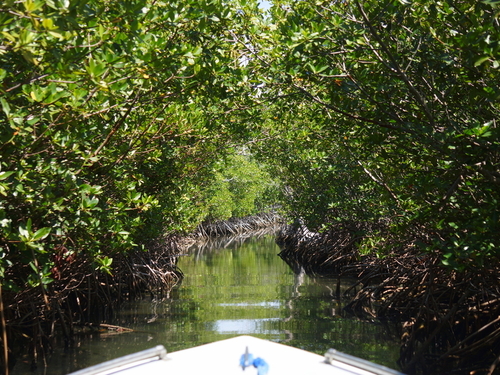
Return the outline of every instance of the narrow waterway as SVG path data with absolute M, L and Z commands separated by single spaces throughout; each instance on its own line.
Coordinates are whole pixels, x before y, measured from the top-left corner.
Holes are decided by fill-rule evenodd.
M 64 374 L 111 359 L 162 344 L 170 352 L 239 335 L 246 334 L 305 349 L 323 355 L 329 347 L 397 369 L 396 361 L 399 353 L 398 343 L 387 327 L 380 324 L 363 321 L 346 315 L 342 310 L 342 302 L 335 298 L 336 282 L 332 280 L 311 278 L 303 274 L 296 274 L 276 255 L 279 251 L 272 236 L 260 237 L 249 238 L 243 243 L 226 244 L 218 248 L 194 248 L 188 256 L 180 257 L 178 265 L 185 275 L 181 284 L 175 287 L 168 298 L 157 300 L 151 298 L 134 302 L 122 307 L 111 324 L 132 328 L 135 332 L 116 333 L 84 334 L 77 338 L 75 347 L 65 350 L 56 347 L 49 359 L 48 368 L 30 372 L 28 360 L 19 359 L 13 374 Z M 349 287 L 347 281 L 341 288 Z

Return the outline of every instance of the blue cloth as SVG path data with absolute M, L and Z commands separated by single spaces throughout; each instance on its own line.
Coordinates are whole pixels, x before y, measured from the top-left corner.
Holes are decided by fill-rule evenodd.
M 254 362 L 253 355 L 247 352 L 241 356 L 240 361 L 240 366 L 241 366 L 244 371 L 245 369 L 245 368 L 253 365 L 253 360 Z
M 258 375 L 264 375 L 268 374 L 269 366 L 266 361 L 259 357 L 255 359 L 254 359 L 252 354 L 248 352 L 248 347 L 245 352 L 240 358 L 240 365 L 244 371 L 246 367 L 249 367 L 253 365 L 257 370 Z
M 259 357 L 253 361 L 253 366 L 257 368 L 258 374 L 259 375 L 266 375 L 269 369 L 269 365 L 261 358 Z

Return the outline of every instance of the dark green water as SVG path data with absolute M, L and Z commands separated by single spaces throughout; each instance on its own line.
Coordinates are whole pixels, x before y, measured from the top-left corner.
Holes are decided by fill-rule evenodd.
M 64 374 L 111 359 L 162 344 L 170 351 L 174 351 L 243 334 L 251 335 L 305 349 L 323 355 L 329 347 L 397 369 L 399 346 L 386 327 L 347 316 L 342 310 L 342 302 L 335 299 L 335 281 L 311 278 L 305 275 L 297 275 L 276 255 L 279 251 L 272 236 L 262 238 L 250 238 L 245 243 L 228 245 L 224 248 L 193 250 L 191 255 L 180 257 L 178 265 L 185 275 L 183 282 L 174 289 L 169 297 L 161 301 L 151 300 L 136 301 L 122 308 L 116 315 L 116 319 L 108 323 L 133 328 L 137 332 L 83 335 L 77 339 L 75 348 L 65 350 L 56 348 L 45 369 L 39 368 L 34 374 Z M 12 374 L 30 374 L 28 364 L 20 358 Z

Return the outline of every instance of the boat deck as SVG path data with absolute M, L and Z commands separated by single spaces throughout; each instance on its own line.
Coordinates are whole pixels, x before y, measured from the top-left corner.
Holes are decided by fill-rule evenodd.
M 107 362 L 74 373 L 71 375 L 105 375 L 109 374 L 130 375 L 204 374 L 231 375 L 239 374 L 248 375 L 256 375 L 258 370 L 252 366 L 243 369 L 240 365 L 240 359 L 247 349 L 256 358 L 261 358 L 267 363 L 269 368 L 267 375 L 361 375 L 396 375 L 401 373 L 383 366 L 332 350 L 323 356 L 292 347 L 249 336 L 237 337 L 167 354 L 165 348 L 161 346 Z M 261 375 L 267 373 L 262 370 Z

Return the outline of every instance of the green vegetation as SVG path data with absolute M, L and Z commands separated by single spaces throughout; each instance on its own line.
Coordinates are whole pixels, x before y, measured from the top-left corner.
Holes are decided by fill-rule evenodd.
M 269 135 L 269 142 L 258 151 L 262 158 L 274 160 L 275 172 L 289 188 L 289 210 L 303 217 L 312 228 L 319 229 L 337 221 L 385 222 L 389 236 L 399 242 L 419 247 L 421 251 L 441 254 L 443 264 L 460 271 L 468 267 L 480 267 L 499 255 L 500 149 L 498 119 L 500 112 L 499 66 L 500 62 L 498 3 L 488 1 L 440 2 L 422 1 L 365 1 L 321 2 L 303 1 L 286 4 L 278 2 L 272 10 L 274 22 L 267 27 L 272 30 L 261 53 L 265 56 L 267 77 L 265 81 L 266 99 L 274 98 L 261 131 Z
M 359 243 L 364 255 L 381 249 L 380 258 L 391 255 L 387 245 L 398 243 L 417 252 L 431 254 L 452 271 L 477 270 L 498 263 L 500 236 L 500 149 L 498 120 L 500 109 L 500 47 L 499 2 L 495 0 L 471 1 L 276 1 L 265 18 L 254 1 L 188 1 L 7 0 L 0 7 L 0 197 L 0 276 L 2 290 L 11 293 L 38 288 L 47 305 L 58 270 L 80 258 L 89 262 L 81 274 L 112 274 L 115 257 L 143 250 L 148 241 L 168 233 L 187 233 L 204 220 L 251 214 L 279 202 L 290 217 L 303 217 L 311 229 L 322 230 L 342 222 L 384 224 Z M 278 183 L 284 187 L 282 196 L 277 193 Z
M 168 234 L 188 232 L 209 215 L 213 197 L 210 189 L 223 171 L 221 161 L 236 153 L 227 116 L 248 77 L 240 60 L 243 48 L 237 41 L 245 35 L 250 24 L 251 4 L 220 1 L 167 1 L 26 0 L 2 2 L 0 6 L 0 196 L 0 297 L 8 308 L 3 309 L 0 324 L 4 333 L 6 324 L 18 319 L 20 324 L 36 326 L 42 321 L 66 320 L 76 310 L 90 316 L 91 304 L 104 305 L 109 296 L 122 294 L 121 285 L 130 284 L 120 278 L 128 272 L 123 257 L 141 259 L 151 240 Z M 244 206 L 230 208 L 236 213 L 250 213 L 260 190 L 254 188 Z M 72 292 L 95 288 L 96 298 L 92 295 L 68 298 Z M 235 188 L 231 187 L 234 199 L 244 201 L 248 197 Z M 33 329 L 33 338 L 44 333 Z M 237 177 L 246 173 L 242 164 Z
M 139 248 L 147 240 L 172 231 L 189 231 L 207 215 L 213 196 L 206 196 L 208 187 L 217 181 L 219 160 L 234 152 L 224 128 L 216 118 L 244 78 L 243 68 L 235 60 L 240 48 L 234 40 L 248 20 L 240 5 L 228 6 L 222 2 L 185 2 L 153 3 L 148 1 L 124 2 L 75 1 L 69 2 L 33 1 L 9 2 L 3 4 L 0 19 L 2 37 L 0 76 L 2 83 L 0 195 L 1 242 L 0 275 L 4 288 L 13 289 L 50 283 L 55 254 L 61 253 L 66 258 L 76 254 L 89 257 L 98 269 L 111 272 L 111 255 Z M 248 214 L 259 191 L 254 187 L 248 197 L 235 185 L 230 189 L 238 205 L 230 208 L 233 214 Z M 6 269 L 17 264 L 27 264 L 33 272 L 14 282 Z M 241 164 L 239 174 L 248 173 Z
M 206 217 L 210 220 L 226 220 L 233 217 L 243 217 L 267 210 L 275 204 L 279 195 L 279 183 L 274 181 L 266 170 L 248 156 L 240 153 L 229 156 L 220 172 L 215 174 L 215 181 L 210 185 L 208 195 L 209 215 Z
M 441 254 L 443 263 L 457 269 L 484 264 L 487 259 L 497 256 L 499 180 L 498 103 L 498 9 L 495 2 L 458 3 L 406 2 L 275 2 L 269 17 L 263 18 L 254 3 L 152 3 L 144 2 L 7 2 L 2 9 L 0 23 L 4 40 L 1 50 L 2 110 L 0 193 L 3 197 L 0 208 L 2 251 L 0 267 L 4 289 L 50 283 L 53 254 L 64 248 L 65 257 L 85 252 L 99 270 L 111 271 L 112 254 L 126 252 L 168 231 L 186 232 L 206 218 L 220 219 L 251 214 L 277 201 L 276 180 L 286 185 L 284 207 L 291 216 L 301 216 L 316 230 L 338 221 L 389 221 L 389 235 Z M 15 283 L 3 274 L 14 264 L 26 264 L 34 273 Z M 234 147 L 235 142 L 247 142 L 245 156 Z

